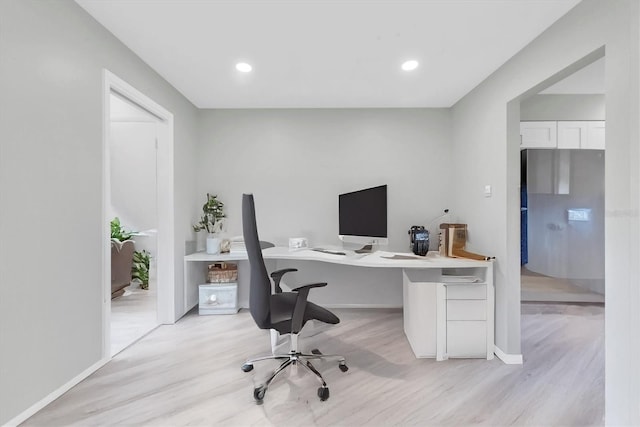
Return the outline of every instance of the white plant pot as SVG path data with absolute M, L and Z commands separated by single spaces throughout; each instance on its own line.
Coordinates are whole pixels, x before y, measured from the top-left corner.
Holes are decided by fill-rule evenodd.
M 217 237 L 213 234 L 209 234 L 206 239 L 206 253 L 209 254 L 218 254 L 220 251 L 221 239 Z

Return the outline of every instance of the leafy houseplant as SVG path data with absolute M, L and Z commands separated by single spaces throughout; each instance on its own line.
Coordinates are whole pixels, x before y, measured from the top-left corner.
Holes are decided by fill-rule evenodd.
M 131 237 L 134 233 L 130 231 L 126 231 L 121 225 L 119 218 L 115 217 L 110 223 L 111 231 L 111 240 L 121 244 L 123 242 L 127 240 L 131 240 Z
M 216 198 L 218 197 L 207 193 L 207 201 L 203 206 L 203 213 L 199 222 L 193 226 L 194 231 L 199 232 L 197 231 L 205 230 L 209 233 L 215 233 L 221 230 L 222 223 L 221 220 L 226 216 L 223 212 L 224 204 Z
M 193 226 L 194 231 L 198 232 L 202 230 L 206 230 L 208 234 L 207 241 L 207 253 L 215 254 L 219 252 L 220 246 L 220 239 L 215 237 L 214 233 L 221 231 L 222 227 L 222 219 L 226 217 L 223 211 L 224 206 L 223 202 L 219 201 L 216 195 L 207 194 L 207 202 L 202 206 L 203 213 L 199 222 Z
M 140 288 L 147 290 L 149 286 L 149 271 L 150 261 L 151 257 L 149 252 L 145 250 L 140 251 L 134 251 L 133 256 L 132 279 L 140 282 Z

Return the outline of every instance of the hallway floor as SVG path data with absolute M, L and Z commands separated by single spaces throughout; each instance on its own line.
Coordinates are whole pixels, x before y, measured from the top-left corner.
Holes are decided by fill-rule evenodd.
M 156 292 L 137 288 L 130 290 L 131 286 L 126 288 L 125 294 L 111 301 L 111 356 L 115 355 L 147 334 L 158 326 L 156 310 Z
M 565 279 L 560 279 L 539 274 L 522 267 L 521 272 L 521 300 L 524 302 L 573 302 L 596 303 L 604 303 L 604 295 L 593 292 L 576 285 Z

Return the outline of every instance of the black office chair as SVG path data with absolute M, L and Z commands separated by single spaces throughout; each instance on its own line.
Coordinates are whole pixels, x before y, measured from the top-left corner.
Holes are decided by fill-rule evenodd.
M 243 233 L 250 266 L 250 297 L 249 306 L 251 314 L 258 327 L 262 329 L 274 329 L 281 334 L 291 334 L 291 351 L 287 354 L 274 354 L 267 356 L 248 359 L 242 367 L 243 372 L 251 371 L 255 362 L 272 359 L 283 360 L 281 364 L 264 383 L 254 389 L 254 397 L 258 405 L 262 403 L 267 389 L 276 376 L 290 365 L 299 364 L 316 375 L 322 385 L 318 389 L 318 395 L 321 401 L 329 399 L 329 390 L 322 376 L 310 362 L 314 359 L 338 359 L 339 367 L 345 373 L 348 369 L 344 357 L 336 355 L 322 355 L 318 349 L 311 350 L 311 354 L 303 354 L 298 349 L 298 334 L 307 321 L 315 319 L 326 323 L 335 324 L 339 323 L 339 318 L 324 308 L 307 301 L 308 294 L 311 288 L 324 287 L 328 283 L 314 283 L 296 288 L 289 292 L 282 292 L 280 282 L 284 274 L 297 270 L 292 268 L 275 271 L 270 275 L 274 282 L 274 293 L 272 293 L 271 282 L 264 263 L 256 224 L 253 194 L 244 194 L 242 202 Z

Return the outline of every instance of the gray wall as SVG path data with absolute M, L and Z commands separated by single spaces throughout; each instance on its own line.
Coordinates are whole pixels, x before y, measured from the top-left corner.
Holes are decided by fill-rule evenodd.
M 580 94 L 572 95 L 538 94 L 522 100 L 520 108 L 521 121 L 534 121 L 557 120 L 567 121 L 582 120 L 605 120 L 605 94 Z
M 189 225 L 194 214 L 195 174 L 192 170 L 195 154 L 197 109 L 72 1 L 1 0 L 0 8 L 0 237 L 0 424 L 7 422 L 99 361 L 102 356 L 102 156 L 102 68 L 106 67 L 175 115 L 175 175 L 176 281 L 181 284 L 185 236 L 191 237 Z M 182 307 L 182 291 L 180 287 L 176 292 L 176 306 Z
M 639 12 L 637 1 L 625 0 L 610 2 L 584 0 L 456 104 L 453 109 L 453 130 L 454 156 L 458 170 L 466 172 L 456 175 L 454 208 L 462 221 L 470 225 L 470 243 L 479 249 L 496 254 L 496 345 L 508 353 L 520 353 L 519 178 L 519 142 L 520 100 L 538 92 L 575 71 L 572 65 L 591 53 L 596 52 L 591 59 L 596 60 L 601 47 L 606 46 L 606 75 L 607 151 L 605 163 L 606 197 L 605 201 L 606 257 L 606 411 L 608 424 L 640 424 L 637 403 L 640 399 L 640 372 L 637 368 L 637 360 L 640 355 L 640 337 L 629 325 L 640 325 L 640 291 L 637 279 L 640 275 L 640 231 L 639 208 L 640 182 L 637 165 L 639 160 L 638 68 L 640 64 L 638 26 Z M 490 183 L 494 186 L 493 198 L 483 198 L 481 186 Z
M 448 207 L 451 199 L 447 177 L 451 160 L 450 110 L 446 109 L 317 109 L 283 110 L 206 110 L 201 112 L 201 129 L 198 171 L 199 207 L 208 191 L 217 194 L 224 203 L 228 217 L 226 231 L 230 235 L 241 235 L 241 196 L 243 192 L 254 192 L 260 238 L 286 247 L 289 237 L 307 237 L 311 246 L 338 246 L 338 194 L 383 184 L 388 184 L 388 218 L 389 250 L 409 251 L 408 229 L 412 225 L 426 225 Z M 312 301 L 332 307 L 353 307 L 363 305 L 402 307 L 401 274 L 399 270 L 382 273 L 350 268 L 327 272 L 317 266 L 307 265 L 292 277 L 292 283 L 307 283 L 319 280 L 328 281 L 332 285 L 310 295 Z
M 7 421 L 99 360 L 101 353 L 101 207 L 102 131 L 101 68 L 106 67 L 175 114 L 175 172 L 176 280 L 181 284 L 184 237 L 192 238 L 190 225 L 197 217 L 204 192 L 226 186 L 245 157 L 255 161 L 255 148 L 265 134 L 254 131 L 251 144 L 233 148 L 227 137 L 218 149 L 208 151 L 208 168 L 221 167 L 228 172 L 201 172 L 205 147 L 195 147 L 197 123 L 193 106 L 71 1 L 2 0 L 0 8 L 0 228 L 0 423 Z M 520 353 L 519 296 L 519 148 L 518 144 L 519 98 L 532 94 L 568 75 L 554 75 L 606 44 L 607 130 L 606 182 L 606 407 L 608 424 L 639 424 L 640 376 L 636 362 L 640 354 L 640 338 L 630 326 L 640 324 L 640 288 L 636 280 L 640 276 L 639 157 L 638 69 L 640 65 L 637 2 L 630 0 L 611 2 L 585 0 L 465 97 L 453 108 L 453 164 L 449 152 L 433 154 L 427 162 L 434 169 L 414 187 L 420 196 L 435 197 L 435 203 L 446 203 L 438 162 L 451 167 L 445 176 L 453 183 L 453 210 L 469 227 L 470 246 L 496 256 L 496 344 L 508 353 Z M 294 142 L 310 137 L 339 151 L 343 148 L 322 137 L 325 127 L 315 125 L 313 136 L 305 132 L 280 139 L 272 134 L 266 155 L 281 154 Z M 288 190 L 293 176 L 283 172 L 288 165 L 272 164 L 261 177 Z M 256 177 L 221 196 L 231 201 L 245 191 L 274 196 Z M 359 137 L 365 163 L 372 151 L 384 141 L 402 143 L 402 138 Z M 258 219 L 267 224 L 280 212 L 298 208 L 282 195 L 276 212 L 262 195 L 259 202 L 272 208 Z M 295 151 L 299 164 L 331 172 L 336 162 L 316 164 L 305 152 Z M 406 223 L 424 223 L 419 212 L 436 215 L 443 206 L 419 207 L 413 217 L 395 217 Z M 367 186 L 375 175 L 350 176 L 349 185 Z M 203 113 L 204 127 L 216 120 L 217 111 Z M 220 118 L 220 129 L 228 135 L 244 131 L 224 126 Z M 486 199 L 482 193 L 485 184 L 493 185 L 493 196 Z M 392 152 L 388 164 L 407 165 L 402 160 Z M 196 139 L 215 145 L 214 132 Z M 197 153 L 200 159 L 198 186 L 193 165 Z M 259 128 L 277 134 L 278 127 L 262 123 Z M 238 215 L 239 202 L 230 202 L 230 215 Z M 401 169 L 402 179 L 391 183 L 407 183 L 409 172 Z M 176 286 L 176 305 L 182 304 L 182 289 Z M 335 234 L 325 222 L 321 237 Z M 242 155 L 230 161 L 224 157 L 225 152 Z M 329 190 L 317 196 L 329 201 Z M 267 235 L 276 236 L 276 230 L 264 230 Z
M 411 225 L 426 225 L 447 207 L 450 200 L 448 177 L 451 158 L 450 111 L 445 109 L 324 109 L 284 110 L 202 110 L 198 171 L 199 205 L 207 191 L 217 194 L 226 205 L 228 234 L 241 235 L 240 208 L 242 192 L 254 192 L 261 239 L 286 246 L 288 237 L 307 236 L 312 246 L 338 244 L 338 194 L 383 184 L 388 184 L 388 207 L 389 249 L 407 251 L 409 245 L 407 231 Z

